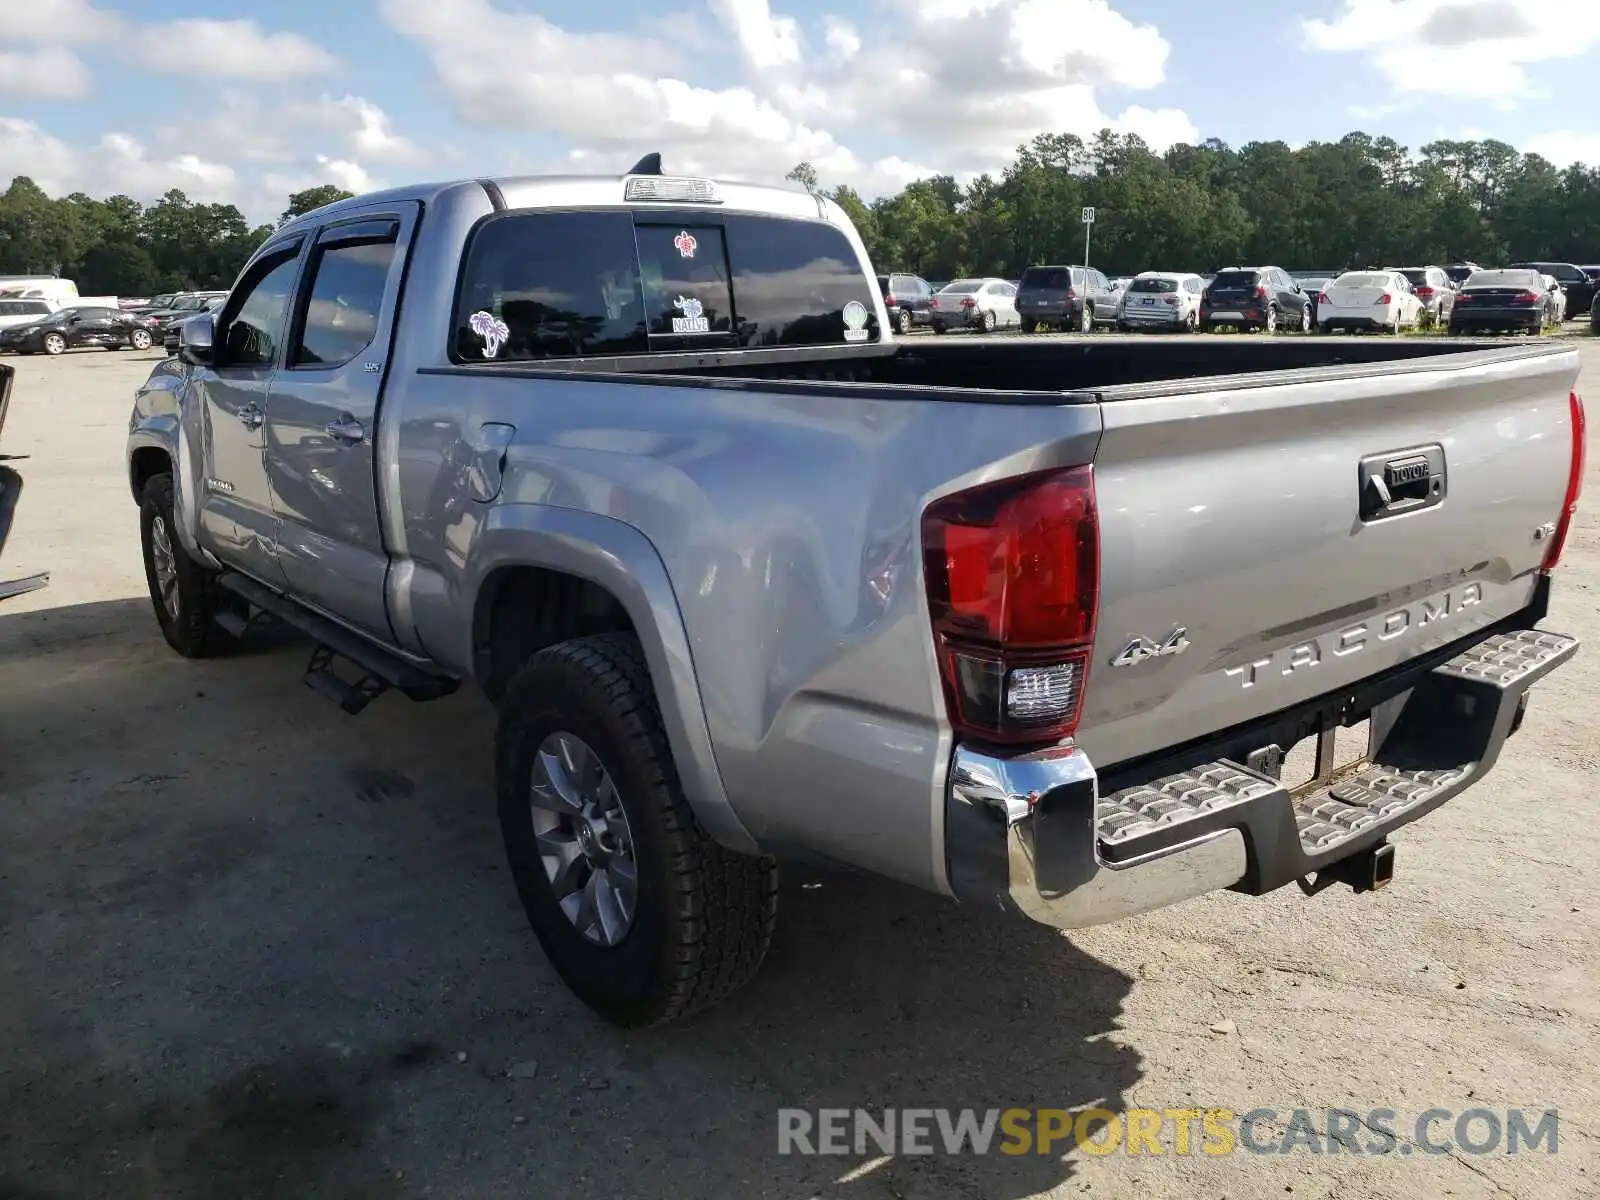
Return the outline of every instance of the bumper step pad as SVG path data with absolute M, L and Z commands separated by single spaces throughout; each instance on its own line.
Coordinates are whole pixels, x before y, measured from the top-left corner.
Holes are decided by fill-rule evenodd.
M 1318 870 L 1382 840 L 1387 833 L 1435 808 L 1486 774 L 1518 723 L 1527 688 L 1577 652 L 1577 639 L 1536 629 L 1494 634 L 1438 666 L 1394 702 L 1367 766 L 1333 784 L 1296 797 L 1278 780 L 1227 759 L 1206 763 L 1099 797 L 1095 824 L 1102 858 L 1110 864 L 1124 864 L 1227 828 L 1241 828 L 1251 851 L 1252 871 L 1244 891 L 1265 891 Z

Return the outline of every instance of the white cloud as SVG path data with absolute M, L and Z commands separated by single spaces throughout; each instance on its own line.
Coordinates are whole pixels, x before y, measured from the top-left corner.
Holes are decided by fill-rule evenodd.
M 0 179 L 8 180 L 17 175 L 26 175 L 48 193 L 61 196 L 78 190 L 99 198 L 120 192 L 142 199 L 152 199 L 173 188 L 183 189 L 192 201 L 230 202 L 235 199 L 238 181 L 234 168 L 187 153 L 165 158 L 152 158 L 143 144 L 131 135 L 115 132 L 106 134 L 93 146 L 73 146 L 47 134 L 32 122 L 0 116 Z
M 1563 169 L 1576 163 L 1591 167 L 1600 166 L 1600 132 L 1591 129 L 1549 132 L 1524 140 L 1520 148 L 1526 153 L 1537 154 Z
M 8 41 L 46 43 L 56 45 L 85 43 L 104 40 L 114 36 L 122 27 L 121 18 L 116 14 L 95 9 L 87 0 L 21 0 L 7 6 L 4 18 L 4 32 Z
M 1592 0 L 1344 0 L 1344 11 L 1334 20 L 1306 20 L 1301 23 L 1307 47 L 1326 52 L 1366 54 L 1396 92 L 1506 101 L 1543 93 L 1532 67 L 1540 63 L 1581 56 L 1600 44 L 1600 4 Z
M 295 33 L 263 31 L 253 20 L 180 19 L 139 29 L 132 39 L 139 63 L 148 69 L 242 81 L 285 80 L 328 71 L 336 65 L 336 59 L 312 40 Z
M 71 51 L 59 46 L 46 46 L 32 51 L 0 51 L 0 93 L 49 100 L 70 100 L 82 98 L 91 90 L 92 78 L 85 64 Z
M 708 0 L 713 12 L 734 35 L 745 57 L 754 68 L 764 69 L 800 62 L 801 54 L 800 40 L 797 22 L 793 18 L 773 15 L 769 0 Z
M 285 197 L 317 186 L 330 184 L 357 194 L 378 190 L 387 186 L 386 182 L 377 179 L 357 162 L 318 155 L 307 169 L 288 174 L 270 173 L 262 178 L 263 191 L 275 197 Z
M 862 39 L 854 26 L 849 22 L 837 16 L 829 15 L 824 18 L 825 36 L 825 43 L 839 60 L 848 61 L 858 54 L 862 46 Z
M 702 86 L 656 37 L 629 33 L 572 33 L 531 12 L 508 12 L 489 0 L 378 0 L 381 15 L 431 55 L 441 89 L 463 121 L 478 128 L 559 137 L 583 148 L 572 163 L 629 165 L 645 149 L 662 149 L 672 170 L 705 170 L 732 177 L 778 180 L 798 160 L 810 161 L 826 183 L 849 183 L 867 192 L 900 185 L 908 159 L 940 160 L 944 172 L 959 175 L 998 168 L 1011 158 L 1017 145 L 1046 130 L 1092 134 L 1105 127 L 1141 134 L 1158 149 L 1199 135 L 1185 114 L 1175 109 L 1137 106 L 1109 114 L 1096 102 L 1097 87 L 1150 88 L 1162 82 L 1170 47 L 1154 26 L 1132 23 L 1104 0 L 920 0 L 914 7 L 880 0 L 872 14 L 890 19 L 870 36 L 835 14 L 821 18 L 826 56 L 808 57 L 795 20 L 772 11 L 771 0 L 705 0 L 736 41 L 746 80 L 729 86 Z M 904 158 L 860 154 L 839 133 L 899 149 Z

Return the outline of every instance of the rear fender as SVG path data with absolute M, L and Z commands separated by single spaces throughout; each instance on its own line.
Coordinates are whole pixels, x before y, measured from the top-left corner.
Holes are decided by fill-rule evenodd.
M 759 847 L 730 805 L 715 757 L 690 644 L 672 582 L 656 548 L 639 529 L 613 518 L 574 509 L 528 504 L 500 504 L 487 514 L 462 577 L 461 601 L 439 634 L 472 639 L 490 599 L 483 586 L 493 573 L 504 567 L 529 566 L 563 572 L 589 581 L 607 590 L 624 607 L 642 645 L 678 773 L 700 825 L 720 844 L 743 853 L 756 853 Z M 455 645 L 440 657 L 471 663 L 480 682 L 484 677 L 484 659 L 476 646 Z M 427 603 L 416 604 L 420 637 L 436 653 L 434 631 L 425 628 Z

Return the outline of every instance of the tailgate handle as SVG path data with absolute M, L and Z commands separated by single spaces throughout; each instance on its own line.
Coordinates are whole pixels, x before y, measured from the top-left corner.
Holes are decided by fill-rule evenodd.
M 1371 522 L 1433 507 L 1443 502 L 1447 493 L 1446 467 L 1443 446 L 1436 444 L 1372 454 L 1363 458 L 1358 467 L 1359 502 L 1360 519 L 1364 522 Z

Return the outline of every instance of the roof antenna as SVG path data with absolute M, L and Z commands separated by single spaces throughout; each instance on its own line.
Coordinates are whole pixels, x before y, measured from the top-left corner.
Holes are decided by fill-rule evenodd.
M 640 159 L 627 174 L 634 175 L 653 175 L 658 176 L 662 174 L 662 155 L 658 152 L 651 152 Z

